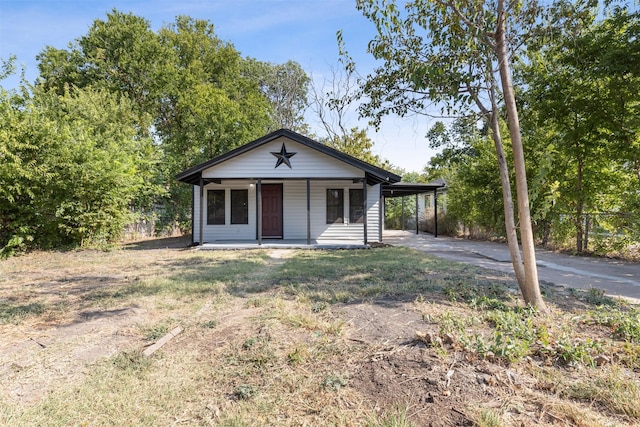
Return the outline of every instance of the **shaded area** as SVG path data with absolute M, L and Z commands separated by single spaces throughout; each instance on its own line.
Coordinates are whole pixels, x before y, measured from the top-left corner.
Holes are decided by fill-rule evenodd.
M 156 238 L 127 243 L 122 245 L 122 248 L 126 250 L 145 250 L 186 248 L 192 246 L 192 239 L 190 235 L 185 235 L 183 236 L 160 238 Z

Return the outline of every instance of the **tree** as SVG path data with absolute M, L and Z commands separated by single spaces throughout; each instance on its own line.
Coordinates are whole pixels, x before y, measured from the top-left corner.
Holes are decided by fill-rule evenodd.
M 308 105 L 307 95 L 309 90 L 310 79 L 299 63 L 290 60 L 283 64 L 274 64 L 266 62 L 262 62 L 252 58 L 247 58 L 244 62 L 244 67 L 243 75 L 252 81 L 257 82 L 259 88 L 269 101 L 271 108 L 271 123 L 269 127 L 269 131 L 285 128 L 301 133 L 308 133 L 308 126 L 304 120 L 304 113 Z
M 162 45 L 146 19 L 129 13 L 120 12 L 115 9 L 108 13 L 106 20 L 95 20 L 88 33 L 69 45 L 69 49 L 56 49 L 48 46 L 37 56 L 40 73 L 39 82 L 47 89 L 56 89 L 57 93 L 61 94 L 73 87 L 82 88 L 88 86 L 105 88 L 112 93 L 125 94 L 135 105 L 139 114 L 150 114 L 153 110 L 159 90 L 167 81 L 168 60 L 171 56 L 170 48 Z M 147 128 L 140 131 L 146 132 Z
M 322 87 L 318 88 L 315 84 L 311 84 L 312 99 L 311 108 L 325 132 L 325 136 L 319 137 L 319 141 L 335 149 L 369 163 L 387 169 L 394 168 L 387 160 L 381 158 L 373 153 L 374 142 L 369 138 L 367 129 L 361 129 L 355 126 L 349 126 L 350 111 L 353 105 L 354 97 L 355 81 L 351 72 L 347 72 L 344 76 L 340 72 L 332 71 L 332 80 L 323 82 Z M 324 87 L 329 84 L 328 90 Z
M 38 56 L 41 75 L 39 81 L 44 88 L 53 89 L 59 94 L 89 87 L 102 88 L 119 97 L 125 97 L 132 101 L 138 116 L 138 131 L 141 136 L 153 135 L 156 142 L 155 151 L 163 156 L 162 167 L 155 179 L 169 190 L 169 198 L 158 197 L 156 201 L 163 203 L 172 219 L 179 224 L 187 224 L 190 213 L 189 188 L 176 182 L 173 176 L 179 171 L 227 151 L 264 134 L 270 125 L 271 108 L 268 100 L 259 90 L 258 83 L 243 75 L 244 61 L 232 44 L 221 41 L 215 34 L 213 25 L 207 21 L 179 15 L 174 22 L 154 32 L 145 18 L 112 10 L 104 20 L 96 19 L 88 32 L 65 50 L 47 48 Z
M 510 73 L 511 56 L 535 23 L 540 11 L 537 2 L 518 3 L 501 0 L 490 1 L 418 0 L 407 4 L 402 12 L 395 3 L 375 0 L 360 0 L 357 5 L 364 15 L 376 25 L 377 35 L 369 44 L 369 52 L 384 63 L 362 82 L 362 95 L 370 98 L 360 107 L 360 112 L 378 124 L 382 116 L 392 113 L 402 116 L 411 113 L 428 113 L 428 108 L 439 105 L 443 113 L 458 114 L 474 106 L 487 122 L 495 145 L 503 192 L 506 231 L 514 271 L 525 301 L 543 312 L 547 310 L 539 289 L 523 151 L 518 114 Z M 501 138 L 499 122 L 503 100 L 513 149 L 516 188 L 522 250 L 520 255 L 509 173 Z
M 525 125 L 532 141 L 540 141 L 536 150 L 548 152 L 550 156 L 538 156 L 539 168 L 535 193 L 541 194 L 541 216 L 553 222 L 556 235 L 562 230 L 562 216 L 572 215 L 575 250 L 581 252 L 587 249 L 587 229 L 589 213 L 603 212 L 609 220 L 599 221 L 617 236 L 624 230 L 633 230 L 633 213 L 637 211 L 637 206 L 640 178 L 637 159 L 640 146 L 640 104 L 637 99 L 640 83 L 637 53 L 637 37 L 640 33 L 640 14 L 618 7 L 599 16 L 602 11 L 587 7 L 575 11 L 564 5 L 555 12 L 557 28 L 565 28 L 561 33 L 553 33 L 541 43 L 531 46 L 527 61 L 519 66 L 521 78 L 527 89 L 523 97 L 528 118 Z
M 208 21 L 179 16 L 173 24 L 166 26 L 159 31 L 160 44 L 173 52 L 169 59 L 167 83 L 161 88 L 156 115 L 155 127 L 161 142 L 160 147 L 166 158 L 165 169 L 166 184 L 171 196 L 165 203 L 169 209 L 169 213 L 182 228 L 189 229 L 191 189 L 175 180 L 174 175 L 180 171 L 216 156 L 263 135 L 270 124 L 270 106 L 267 99 L 259 90 L 257 83 L 243 75 L 243 60 L 237 50 L 229 43 L 224 42 L 216 36 L 213 25 Z
M 458 163 L 475 154 L 475 150 L 472 144 L 482 135 L 487 135 L 487 131 L 486 127 L 481 130 L 477 128 L 477 118 L 475 115 L 467 117 L 461 117 L 454 120 L 452 124 L 448 127 L 441 121 L 436 122 L 429 130 L 426 135 L 430 148 L 441 151 L 432 157 L 425 169 L 431 180 L 440 178 Z
M 461 224 L 472 235 L 486 237 L 502 237 L 506 236 L 503 204 L 498 166 L 495 160 L 495 149 L 493 140 L 484 128 L 479 130 L 470 118 L 462 118 L 454 121 L 450 127 L 443 129 L 438 123 L 427 133 L 432 142 L 437 141 L 439 145 L 447 141 L 441 154 L 431 159 L 431 165 L 435 162 L 436 172 L 447 178 L 447 217 L 450 222 Z M 510 141 L 506 138 L 503 142 L 507 160 L 511 157 Z M 500 125 L 501 133 L 506 133 L 506 124 L 501 120 Z M 509 179 L 513 179 L 512 172 Z
M 125 98 L 117 99 L 104 90 L 83 89 L 62 95 L 37 89 L 31 94 L 27 88 L 22 88 L 21 94 L 0 91 L 0 114 L 3 118 L 0 133 L 0 197 L 0 246 L 3 255 L 30 247 L 46 248 L 73 245 L 101 244 L 113 242 L 122 233 L 124 226 L 135 219 L 131 208 L 142 195 L 156 190 L 149 189 L 150 176 L 154 175 L 156 165 L 149 154 L 152 146 L 150 138 L 141 138 L 138 134 L 138 118 L 132 103 Z

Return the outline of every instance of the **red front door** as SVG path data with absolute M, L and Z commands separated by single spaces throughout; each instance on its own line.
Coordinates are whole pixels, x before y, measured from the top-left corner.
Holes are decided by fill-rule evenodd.
M 262 237 L 267 238 L 283 238 L 283 207 L 282 184 L 262 184 L 261 188 L 262 198 Z

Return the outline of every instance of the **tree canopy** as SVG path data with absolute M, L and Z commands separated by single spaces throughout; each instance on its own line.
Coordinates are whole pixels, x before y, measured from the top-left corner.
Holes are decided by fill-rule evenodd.
M 441 114 L 459 116 L 474 114 L 486 121 L 495 146 L 503 197 L 505 229 L 515 274 L 526 302 L 542 310 L 546 308 L 540 294 L 530 213 L 526 173 L 517 106 L 511 79 L 511 59 L 517 52 L 521 41 L 537 23 L 541 10 L 536 1 L 523 3 L 500 0 L 491 1 L 419 0 L 408 2 L 401 9 L 396 3 L 378 0 L 359 0 L 356 7 L 374 24 L 378 33 L 368 45 L 369 52 L 383 64 L 362 80 L 360 113 L 379 125 L 381 118 L 388 114 L 406 115 L 411 114 L 435 115 L 434 108 Z M 510 177 L 499 125 L 503 112 L 512 145 L 513 161 L 518 207 L 518 228 L 516 224 Z M 356 67 L 346 54 L 347 70 Z M 522 255 L 518 246 L 518 230 L 522 241 Z
M 243 58 L 233 45 L 217 38 L 212 22 L 181 16 L 155 32 L 145 18 L 113 9 L 104 19 L 96 19 L 86 34 L 71 42 L 65 50 L 46 46 L 37 57 L 40 74 L 34 86 L 24 82 L 18 91 L 2 92 L 2 133 L 0 152 L 8 160 L 0 166 L 2 194 L 0 247 L 50 246 L 112 240 L 119 236 L 125 225 L 141 215 L 153 215 L 160 208 L 167 224 L 189 224 L 191 189 L 175 182 L 174 175 L 180 171 L 259 137 L 277 127 L 306 128 L 303 118 L 309 77 L 293 60 L 282 64 L 263 63 L 250 58 Z M 13 72 L 12 61 L 4 63 L 2 77 Z

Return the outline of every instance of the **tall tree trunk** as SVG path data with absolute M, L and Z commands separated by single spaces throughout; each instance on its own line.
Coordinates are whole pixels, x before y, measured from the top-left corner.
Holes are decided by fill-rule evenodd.
M 509 66 L 509 59 L 506 46 L 505 33 L 506 18 L 504 10 L 504 0 L 499 0 L 498 5 L 498 18 L 496 36 L 496 52 L 499 66 L 499 70 L 508 121 L 509 132 L 512 141 L 516 182 L 516 191 L 518 206 L 525 277 L 524 286 L 520 285 L 525 302 L 531 305 L 540 311 L 548 311 L 540 292 L 536 260 L 534 240 L 530 214 L 529 199 L 523 148 L 521 137 L 518 113 Z
M 498 161 L 499 171 L 502 187 L 505 221 L 506 233 L 510 256 L 518 284 L 524 297 L 525 273 L 518 242 L 517 229 L 515 222 L 515 215 L 508 166 L 503 148 L 499 126 L 497 110 L 495 108 L 490 117 L 490 124 Z
M 576 210 L 575 224 L 576 238 L 576 249 L 577 253 L 583 253 L 583 238 L 584 234 L 583 219 L 584 205 L 582 185 L 583 177 L 583 162 L 581 158 L 579 158 L 577 168 L 577 176 L 576 189 L 577 193 Z

